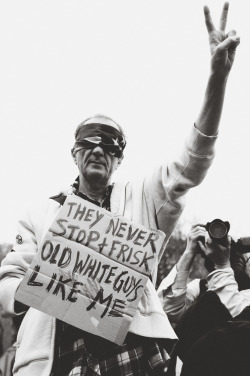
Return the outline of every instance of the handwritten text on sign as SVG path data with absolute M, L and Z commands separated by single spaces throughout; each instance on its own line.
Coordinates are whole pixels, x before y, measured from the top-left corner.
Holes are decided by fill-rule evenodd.
M 91 333 L 101 336 L 118 344 L 122 343 L 126 335 L 149 276 L 159 253 L 165 245 L 166 240 L 164 234 L 157 230 L 151 230 L 139 224 L 134 223 L 121 216 L 117 216 L 95 205 L 76 196 L 68 196 L 64 204 L 49 229 L 41 245 L 16 294 L 16 299 L 24 303 Z

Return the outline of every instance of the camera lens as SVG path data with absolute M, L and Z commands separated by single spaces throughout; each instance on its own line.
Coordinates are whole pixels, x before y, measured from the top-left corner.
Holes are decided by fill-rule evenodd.
M 225 224 L 221 221 L 214 221 L 214 222 L 210 224 L 209 231 L 210 235 L 214 238 L 218 239 L 222 238 L 226 236 L 228 232 L 228 229 Z

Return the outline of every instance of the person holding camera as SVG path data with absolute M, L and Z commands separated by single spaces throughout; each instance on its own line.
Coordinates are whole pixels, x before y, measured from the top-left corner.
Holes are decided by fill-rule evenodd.
M 177 264 L 159 286 L 158 293 L 164 309 L 180 340 L 175 349 L 175 354 L 183 361 L 182 376 L 188 375 L 199 376 L 245 375 L 250 374 L 250 278 L 247 273 L 247 265 L 248 257 L 243 253 L 249 250 L 241 241 L 236 242 L 227 234 L 220 237 L 221 227 L 221 222 L 215 230 L 215 236 L 211 235 L 208 226 L 198 224 L 193 226 L 188 234 L 186 249 Z M 199 254 L 203 255 L 208 273 L 205 279 L 195 279 L 189 282 L 190 271 L 195 258 Z M 212 222 L 212 226 L 216 225 L 217 220 Z M 169 375 L 174 373 L 170 370 Z

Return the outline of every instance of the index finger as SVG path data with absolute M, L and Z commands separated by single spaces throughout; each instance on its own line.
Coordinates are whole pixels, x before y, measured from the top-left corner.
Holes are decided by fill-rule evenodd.
M 225 2 L 223 8 L 220 20 L 219 26 L 219 30 L 224 31 L 225 31 L 226 27 L 227 19 L 228 15 L 229 3 L 227 2 Z
M 213 31 L 214 29 L 215 31 L 215 28 L 210 14 L 210 10 L 209 10 L 208 6 L 205 5 L 204 8 L 204 13 L 206 26 L 209 33 Z
M 198 226 L 201 227 L 205 228 L 205 225 L 202 223 L 194 223 L 193 225 L 192 223 L 191 230 L 197 228 Z

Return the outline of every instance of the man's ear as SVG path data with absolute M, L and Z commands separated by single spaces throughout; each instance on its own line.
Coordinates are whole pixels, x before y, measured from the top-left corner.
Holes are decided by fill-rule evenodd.
M 73 147 L 71 150 L 71 154 L 74 162 L 77 166 L 77 162 L 75 150 Z
M 118 160 L 117 169 L 119 167 L 124 157 L 125 156 L 123 156 L 119 158 Z
M 116 165 L 115 170 L 117 170 L 121 163 L 123 159 L 123 155 L 122 157 L 118 158 L 118 161 Z

